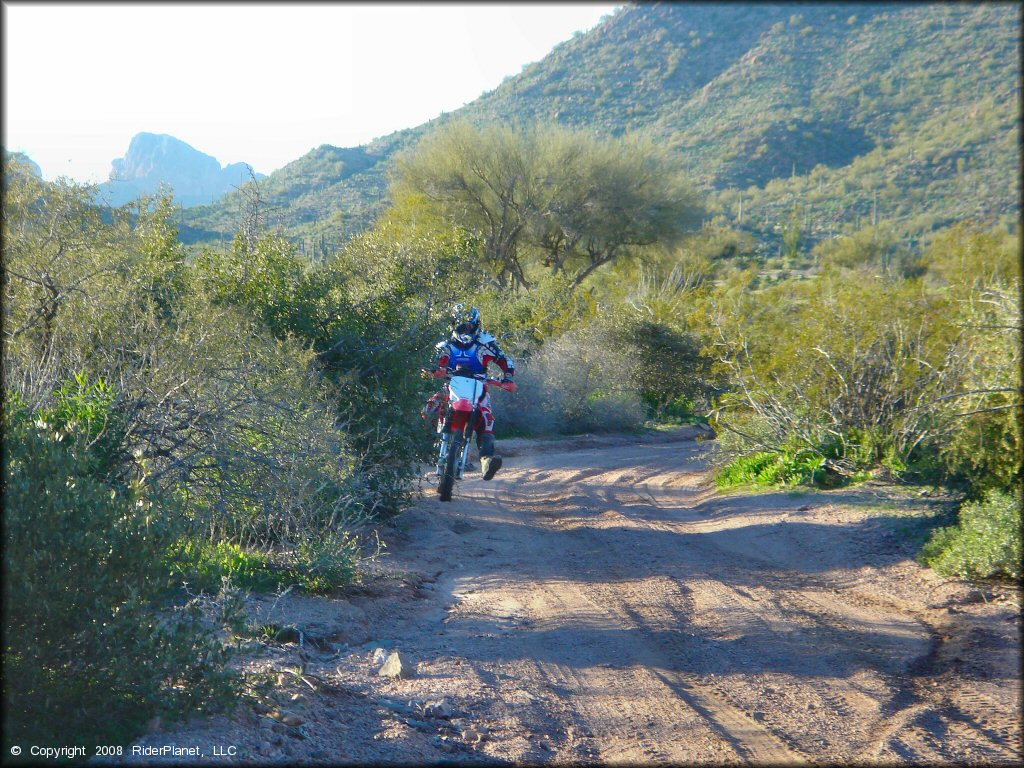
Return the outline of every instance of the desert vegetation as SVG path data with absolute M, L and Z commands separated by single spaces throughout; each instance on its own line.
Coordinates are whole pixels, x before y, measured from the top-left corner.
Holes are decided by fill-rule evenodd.
M 217 706 L 245 684 L 226 670 L 232 644 L 246 631 L 231 610 L 240 589 L 330 591 L 359 578 L 359 560 L 374 552 L 368 524 L 393 515 L 415 498 L 418 463 L 430 455 L 432 436 L 418 414 L 431 385 L 419 377 L 454 300 L 475 304 L 516 364 L 521 388 L 515 403 L 495 396 L 499 436 L 637 430 L 660 424 L 705 423 L 717 433 L 722 459 L 719 486 L 840 485 L 876 478 L 947 489 L 960 507 L 922 550 L 921 560 L 951 575 L 1019 578 L 1022 424 L 1019 231 L 1003 221 L 928 229 L 880 217 L 841 236 L 809 238 L 802 209 L 792 208 L 770 259 L 762 241 L 721 214 L 730 198 L 703 192 L 672 151 L 640 134 L 604 137 L 543 122 L 484 128 L 455 120 L 396 157 L 385 207 L 371 226 L 331 248 L 308 252 L 268 219 L 259 183 L 248 186 L 230 243 L 185 246 L 168 195 L 144 198 L 117 210 L 98 205 L 92 189 L 65 181 L 46 183 L 13 156 L 3 170 L 4 299 L 5 703 L 11 731 L 37 739 L 56 722 L 105 723 L 111 739 L 127 739 L 153 717 Z

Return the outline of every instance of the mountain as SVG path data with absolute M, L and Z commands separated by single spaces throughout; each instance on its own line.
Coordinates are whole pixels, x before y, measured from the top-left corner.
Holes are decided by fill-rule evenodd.
M 175 201 L 184 207 L 209 203 L 250 181 L 250 167 L 244 163 L 234 163 L 222 168 L 215 158 L 199 151 L 177 138 L 163 134 L 140 133 L 132 138 L 126 156 L 113 160 L 109 181 L 100 185 L 101 196 L 113 206 L 119 206 L 136 198 L 141 194 L 154 194 L 163 183 L 173 188 Z M 254 174 L 257 179 L 265 178 L 264 174 Z
M 3 160 L 5 168 L 10 163 L 14 161 L 26 167 L 34 175 L 42 180 L 43 176 L 40 166 L 26 154 L 22 152 L 13 152 L 9 151 L 5 148 L 3 151 Z
M 1012 224 L 1019 218 L 1020 19 L 1016 5 L 1005 3 L 943 4 L 823 4 L 651 3 L 624 7 L 594 29 L 557 46 L 550 54 L 458 111 L 350 150 L 323 146 L 268 177 L 260 186 L 272 220 L 300 242 L 328 248 L 366 227 L 386 206 L 386 175 L 393 155 L 457 116 L 476 124 L 545 121 L 611 135 L 643 130 L 675 150 L 695 181 L 707 191 L 710 210 L 724 223 L 744 229 L 770 245 L 789 221 L 799 221 L 807 243 L 881 219 L 893 220 L 909 238 L 965 218 Z M 237 228 L 237 192 L 212 205 L 194 208 L 183 217 L 183 238 L 198 241 L 221 237 Z

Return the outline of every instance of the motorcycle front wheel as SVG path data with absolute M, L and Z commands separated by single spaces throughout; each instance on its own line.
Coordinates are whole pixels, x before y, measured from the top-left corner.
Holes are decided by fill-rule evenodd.
M 442 473 L 438 490 L 440 501 L 451 501 L 458 465 L 462 451 L 463 435 L 458 432 L 452 432 L 449 438 L 447 454 L 444 458 Z

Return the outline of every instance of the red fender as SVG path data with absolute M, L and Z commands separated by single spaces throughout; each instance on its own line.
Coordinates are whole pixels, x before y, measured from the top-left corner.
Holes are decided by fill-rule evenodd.
M 467 424 L 472 411 L 472 407 L 468 410 L 457 409 L 453 408 L 450 421 L 450 429 L 454 432 L 462 432 Z

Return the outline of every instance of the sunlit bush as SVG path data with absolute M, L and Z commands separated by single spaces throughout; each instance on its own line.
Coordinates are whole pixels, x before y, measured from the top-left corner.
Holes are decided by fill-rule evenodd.
M 1006 577 L 1016 579 L 1021 577 L 1022 546 L 1021 541 L 1021 491 L 1019 486 L 1010 492 L 994 490 L 987 493 L 982 500 L 966 502 L 960 509 L 958 524 L 936 530 L 919 555 L 919 560 L 942 574 L 964 578 Z
M 515 376 L 520 389 L 512 397 L 497 395 L 493 397 L 499 432 L 502 428 L 521 434 L 570 433 L 639 429 L 645 419 L 645 406 L 630 379 L 630 360 L 622 350 L 605 345 L 584 330 L 569 332 L 546 344 L 521 367 Z
M 74 409 L 66 405 L 52 411 L 33 414 L 13 397 L 4 407 L 4 686 L 5 726 L 11 740 L 52 744 L 57 735 L 71 743 L 123 743 L 138 734 L 147 720 L 157 714 L 173 714 L 222 701 L 233 689 L 224 671 L 226 652 L 191 607 L 171 608 L 166 600 L 176 582 L 164 565 L 164 553 L 184 529 L 178 508 L 167 497 L 152 493 L 142 476 L 124 483 L 103 477 L 104 457 L 94 455 L 97 444 L 90 436 L 90 420 L 102 406 Z

